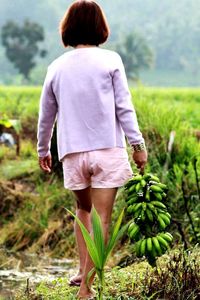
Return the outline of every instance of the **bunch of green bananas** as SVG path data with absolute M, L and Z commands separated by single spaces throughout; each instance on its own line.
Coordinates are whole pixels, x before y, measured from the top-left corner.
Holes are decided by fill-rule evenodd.
M 157 176 L 150 174 L 146 174 L 142 175 L 138 174 L 129 180 L 125 187 L 127 194 L 126 202 L 127 206 L 126 213 L 133 218 L 128 229 L 128 235 L 132 241 L 137 241 L 136 246 L 136 253 L 139 257 L 145 255 L 150 261 L 155 260 L 156 257 L 162 255 L 169 247 L 169 243 L 171 243 L 173 238 L 170 233 L 162 232 L 153 236 L 153 231 L 152 229 L 156 227 L 156 231 L 164 231 L 171 221 L 171 216 L 167 210 L 166 206 L 163 202 L 166 198 L 167 185 L 161 183 Z
M 163 199 L 167 197 L 165 192 L 167 188 L 164 184 L 160 183 L 159 178 L 155 176 L 150 174 L 145 175 L 136 175 L 127 183 L 125 187 L 128 192 L 126 201 L 127 203 L 127 213 L 133 216 L 133 218 L 137 220 L 141 219 L 142 222 L 146 221 L 152 223 L 157 222 L 160 228 L 160 229 L 164 230 L 170 223 L 171 215 L 167 211 L 167 206 L 163 203 Z
M 166 252 L 166 250 L 170 248 L 170 245 L 173 239 L 172 235 L 168 232 L 162 232 L 160 233 L 159 233 L 155 236 L 144 238 L 138 241 L 135 246 L 136 251 L 136 255 L 139 257 L 141 257 L 145 255 L 148 258 L 153 260 L 154 259 L 158 256 L 160 256 Z

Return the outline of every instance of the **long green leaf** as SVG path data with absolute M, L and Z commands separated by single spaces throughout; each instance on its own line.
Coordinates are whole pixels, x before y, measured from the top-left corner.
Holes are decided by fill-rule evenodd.
M 99 258 L 97 249 L 95 244 L 93 240 L 88 231 L 83 224 L 76 215 L 73 214 L 70 210 L 66 209 L 75 219 L 80 227 L 82 233 L 86 244 L 87 249 L 92 260 L 94 264 L 96 269 L 101 269 L 101 263 Z
M 112 244 L 111 243 L 109 247 L 109 244 L 106 250 L 106 262 L 110 254 L 117 242 L 125 233 L 125 231 L 126 233 L 128 228 L 130 224 L 129 222 L 128 224 L 126 224 L 119 230 L 117 235 L 116 235 L 115 239 Z
M 89 272 L 87 276 L 87 280 L 86 281 L 87 285 L 89 285 L 89 282 L 91 278 L 95 273 L 96 269 L 94 268 L 96 267 L 92 268 Z
M 97 212 L 94 206 L 92 209 L 92 224 L 94 241 L 98 254 L 100 262 L 101 262 L 101 269 L 105 266 L 103 265 L 105 260 L 104 258 L 105 254 L 105 247 L 104 236 L 102 228 L 102 223 L 100 217 Z
M 103 263 L 106 263 L 106 261 L 108 258 L 108 257 L 115 245 L 117 240 L 120 238 L 125 231 L 127 227 L 126 224 L 120 231 L 120 228 L 124 214 L 124 209 L 123 209 L 119 216 L 119 217 L 114 226 L 107 245 L 106 247 L 105 254 L 105 262 Z

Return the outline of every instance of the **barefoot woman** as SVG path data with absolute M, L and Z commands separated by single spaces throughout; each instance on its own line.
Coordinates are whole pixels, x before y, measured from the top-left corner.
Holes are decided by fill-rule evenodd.
M 144 140 L 138 126 L 136 115 L 133 107 L 122 60 L 116 52 L 99 48 L 107 39 L 109 35 L 109 28 L 103 12 L 99 5 L 94 1 L 78 0 L 69 7 L 61 22 L 60 29 L 63 43 L 66 48 L 70 46 L 73 48 L 58 58 L 49 66 L 41 97 L 38 127 L 38 151 L 40 167 L 47 172 L 51 171 L 50 141 L 55 120 L 57 120 L 57 134 L 59 159 L 63 162 L 64 184 L 65 188 L 72 190 L 75 194 L 77 199 L 76 214 L 90 232 L 91 226 L 90 213 L 93 204 L 97 210 L 102 221 L 106 241 L 108 237 L 108 231 L 113 205 L 118 187 L 122 186 L 133 175 L 128 158 L 126 148 L 125 135 L 133 150 L 133 158 L 138 168 L 143 170 L 147 160 L 147 153 L 145 149 Z M 87 299 L 92 296 L 91 286 L 86 286 L 86 278 L 89 271 L 92 267 L 92 263 L 88 254 L 80 229 L 75 222 L 75 232 L 80 261 L 79 273 L 71 279 L 70 285 L 80 285 L 78 297 L 82 299 Z

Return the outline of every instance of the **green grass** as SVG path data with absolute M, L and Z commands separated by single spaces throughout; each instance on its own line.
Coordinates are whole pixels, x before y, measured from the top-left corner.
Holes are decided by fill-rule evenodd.
M 188 123 L 192 122 L 192 126 L 196 128 L 198 124 L 199 126 L 198 110 L 200 103 L 200 89 L 190 88 L 166 88 L 168 89 L 160 88 L 139 88 L 135 89 L 132 89 L 133 99 L 136 106 L 139 111 L 142 104 L 141 114 L 145 107 L 151 107 L 151 105 L 155 106 L 160 110 L 162 106 L 167 112 L 177 116 L 179 115 L 183 118 L 185 118 Z M 2 86 L 0 89 L 0 102 L 1 114 L 6 114 L 10 117 L 22 118 L 23 119 L 32 117 L 36 118 L 38 114 L 38 107 L 41 90 L 41 87 L 12 87 Z M 148 112 L 152 114 L 151 110 Z M 189 116 L 189 121 L 187 118 Z
M 31 116 L 36 116 L 38 112 L 38 107 L 39 99 L 41 91 L 41 87 L 20 87 L 2 86 L 4 87 L 0 87 L 0 100 L 1 114 L 5 114 L 9 116 L 7 117 L 19 118 L 23 120 L 26 118 L 33 117 Z
M 31 174 L 35 172 L 39 169 L 37 160 L 29 159 L 21 161 L 22 160 L 12 160 L 14 161 L 6 160 L 2 165 L 1 163 L 0 174 L 0 178 L 5 180 L 9 180 L 14 179 L 27 177 L 31 175 Z
M 144 261 L 139 262 L 137 261 L 130 266 L 123 268 L 116 267 L 114 268 L 107 268 L 105 275 L 106 288 L 105 291 L 105 299 L 110 300 L 129 300 L 140 300 L 163 299 L 178 299 L 183 300 L 188 299 L 193 300 L 197 299 L 200 290 L 199 286 L 200 280 L 200 272 L 199 265 L 200 259 L 198 246 L 188 254 L 183 252 L 181 249 L 173 250 L 159 259 L 158 264 L 156 268 L 152 268 Z M 37 295 L 46 300 L 76 299 L 78 288 L 72 288 L 67 285 L 68 278 L 60 278 L 51 282 L 41 282 L 30 295 L 29 300 L 33 299 Z M 23 297 L 23 290 L 16 299 L 27 300 L 27 297 Z M 93 285 L 97 286 L 97 279 Z
M 175 88 L 166 89 L 162 88 L 157 89 L 153 88 L 140 88 L 132 90 L 133 101 L 140 118 L 141 118 L 141 125 L 145 124 L 145 126 L 158 126 L 161 131 L 168 129 L 168 130 L 180 128 L 199 128 L 200 124 L 199 117 L 198 113 L 200 108 L 200 89 L 191 89 L 185 88 L 181 89 Z

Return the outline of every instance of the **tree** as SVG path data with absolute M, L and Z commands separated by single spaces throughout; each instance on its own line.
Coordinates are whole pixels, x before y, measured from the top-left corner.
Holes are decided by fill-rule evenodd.
M 148 68 L 152 65 L 154 60 L 154 56 L 152 51 L 148 45 L 146 41 L 142 36 L 135 32 L 126 36 L 122 45 L 118 46 L 118 51 L 122 58 L 123 62 L 125 66 L 127 77 L 131 79 L 137 80 L 139 77 L 139 70 L 144 68 Z
M 1 32 L 3 46 L 6 48 L 6 55 L 8 58 L 14 65 L 23 76 L 27 79 L 29 79 L 30 72 L 32 68 L 36 65 L 34 58 L 38 55 L 43 58 L 47 53 L 46 50 L 39 50 L 38 43 L 44 41 L 44 34 L 43 27 L 36 23 L 28 21 L 30 20 L 25 20 L 24 25 L 20 26 L 16 23 L 12 21 L 8 21 L 2 28 L 2 34 Z

